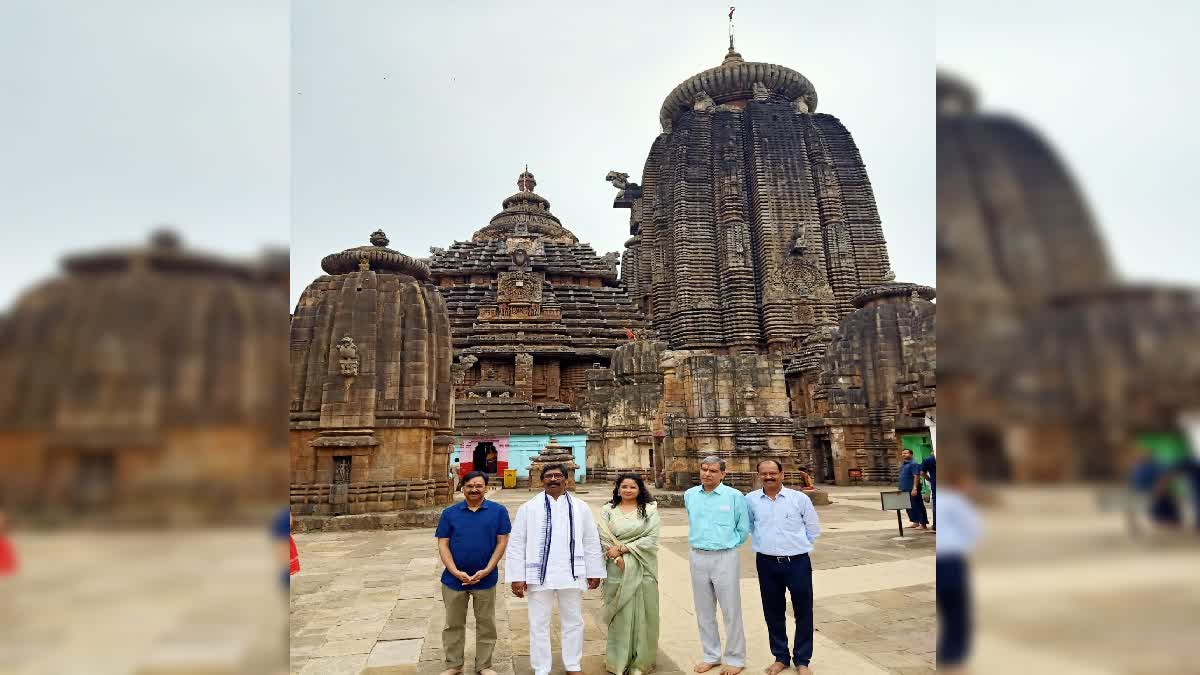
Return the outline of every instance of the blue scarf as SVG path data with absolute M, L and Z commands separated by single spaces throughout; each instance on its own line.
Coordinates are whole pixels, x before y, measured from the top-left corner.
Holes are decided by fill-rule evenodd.
M 542 533 L 544 543 L 541 558 L 539 564 L 539 585 L 544 585 L 547 571 L 548 559 L 552 538 L 552 513 L 549 495 L 544 493 L 544 507 L 545 515 Z M 573 580 L 577 578 L 574 566 L 575 540 L 573 522 L 573 507 L 568 493 L 564 491 L 563 496 L 567 502 L 570 526 L 570 562 Z

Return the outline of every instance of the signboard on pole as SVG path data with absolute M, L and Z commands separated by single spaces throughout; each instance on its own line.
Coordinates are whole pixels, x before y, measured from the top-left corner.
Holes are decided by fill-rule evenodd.
M 904 536 L 903 527 L 900 510 L 906 509 L 910 507 L 909 494 L 902 491 L 881 491 L 881 510 L 895 510 L 900 537 Z

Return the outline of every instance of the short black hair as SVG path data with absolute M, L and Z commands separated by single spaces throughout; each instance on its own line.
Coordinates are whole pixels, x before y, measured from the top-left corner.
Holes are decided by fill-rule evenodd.
M 777 467 L 779 472 L 782 473 L 784 472 L 784 468 L 779 460 L 771 458 L 766 458 L 760 460 L 756 465 L 756 471 L 760 469 L 762 463 L 766 462 L 770 462 L 774 463 Z
M 482 478 L 486 486 L 489 483 L 488 474 L 482 471 L 475 470 L 464 475 L 459 486 L 460 491 L 466 484 L 466 483 L 475 478 Z
M 540 471 L 539 478 L 544 478 L 545 474 L 550 471 L 556 469 L 562 472 L 565 478 L 567 475 L 567 469 L 562 463 L 555 463 L 553 464 L 548 464 L 543 466 Z

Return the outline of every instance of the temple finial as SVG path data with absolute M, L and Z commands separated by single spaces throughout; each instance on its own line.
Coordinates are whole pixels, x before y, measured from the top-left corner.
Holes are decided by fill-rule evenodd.
M 728 14 L 729 22 L 729 53 L 735 53 L 734 36 L 734 28 L 733 15 L 736 7 L 730 5 Z
M 517 183 L 518 187 L 521 192 L 532 192 L 536 185 L 536 181 L 533 175 L 528 170 L 528 165 L 526 164 L 525 169 L 519 177 Z

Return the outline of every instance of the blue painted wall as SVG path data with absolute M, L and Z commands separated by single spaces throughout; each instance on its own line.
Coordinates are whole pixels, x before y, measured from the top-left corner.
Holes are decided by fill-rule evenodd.
M 519 477 L 527 477 L 529 473 L 530 459 L 540 453 L 550 441 L 550 436 L 546 435 L 534 436 L 514 436 L 508 437 L 508 468 L 517 470 Z M 586 473 L 586 434 L 578 435 L 554 436 L 558 443 L 563 446 L 571 447 L 574 460 L 578 466 L 575 475 L 575 480 L 579 482 L 584 480 Z M 458 439 L 458 448 L 462 447 L 462 439 Z

